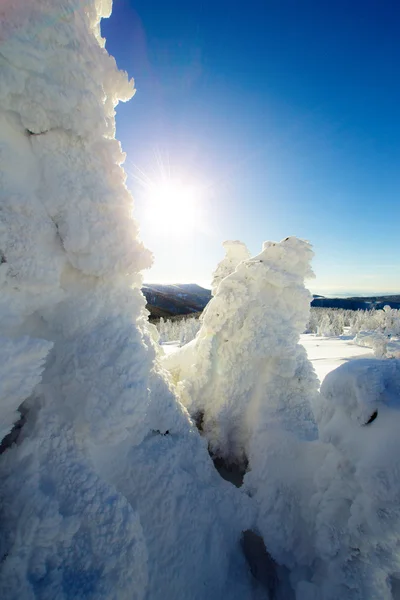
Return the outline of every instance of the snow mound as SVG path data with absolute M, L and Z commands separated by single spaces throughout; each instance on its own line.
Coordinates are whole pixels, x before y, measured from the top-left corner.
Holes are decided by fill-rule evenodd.
M 311 505 L 316 514 L 316 548 L 318 559 L 313 579 L 319 584 L 323 598 L 329 600 L 336 598 L 351 599 L 355 598 L 388 600 L 392 598 L 392 586 L 400 571 L 400 513 L 399 509 L 400 487 L 400 475 L 397 458 L 400 451 L 398 431 L 400 424 L 400 360 L 381 360 L 365 358 L 351 361 L 328 374 L 321 387 L 321 405 L 318 417 L 321 441 L 330 449 L 316 473 L 316 492 Z

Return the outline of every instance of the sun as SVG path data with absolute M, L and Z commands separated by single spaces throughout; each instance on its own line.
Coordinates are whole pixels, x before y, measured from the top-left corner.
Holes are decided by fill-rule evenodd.
M 196 216 L 198 212 L 198 194 L 194 186 L 185 183 L 179 179 L 171 179 L 173 178 L 149 185 L 146 191 L 146 207 L 147 219 L 150 223 L 153 230 L 167 234 L 180 234 L 182 235 L 190 233 L 196 227 Z

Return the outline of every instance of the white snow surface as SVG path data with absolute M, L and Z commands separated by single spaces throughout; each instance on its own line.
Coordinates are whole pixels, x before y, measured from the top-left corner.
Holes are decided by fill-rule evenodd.
M 114 108 L 118 101 L 130 99 L 135 89 L 108 54 L 99 33 L 99 20 L 111 12 L 109 0 L 4 0 L 0 9 L 0 166 L 1 170 L 0 213 L 0 331 L 3 356 L 0 418 L 2 435 L 8 434 L 22 407 L 26 420 L 16 442 L 0 456 L 0 597 L 10 600 L 51 599 L 91 599 L 252 598 L 253 586 L 239 543 L 241 531 L 251 526 L 253 513 L 247 496 L 219 477 L 207 453 L 207 448 L 178 399 L 166 373 L 157 362 L 154 329 L 148 326 L 140 271 L 151 264 L 151 257 L 138 238 L 138 226 L 132 218 L 132 199 L 125 185 L 124 156 L 115 137 Z
M 323 385 L 314 406 L 319 432 L 318 439 L 303 442 L 294 447 L 292 440 L 288 448 L 295 449 L 282 475 L 287 487 L 285 496 L 277 495 L 275 502 L 288 502 L 284 511 L 290 515 L 290 495 L 296 492 L 296 499 L 303 517 L 303 527 L 297 530 L 301 538 L 292 537 L 295 530 L 288 528 L 287 518 L 277 520 L 277 526 L 265 531 L 264 537 L 267 547 L 275 556 L 276 548 L 287 542 L 288 555 L 280 555 L 280 560 L 291 565 L 291 581 L 296 593 L 296 600 L 377 600 L 400 600 L 400 524 L 399 520 L 400 474 L 398 469 L 400 412 L 400 360 L 376 360 L 370 350 L 361 348 L 345 339 L 329 339 L 304 334 L 301 338 L 314 365 L 324 364 L 319 373 Z M 266 478 L 271 487 L 271 494 L 276 490 L 269 472 Z M 188 349 L 187 357 L 195 351 L 193 342 Z M 260 510 L 263 510 L 265 499 L 260 499 Z M 275 453 L 282 470 L 283 460 Z M 276 447 L 282 453 L 279 439 Z M 356 355 L 361 351 L 365 352 L 360 358 Z M 281 436 L 279 429 L 274 435 Z
M 351 360 L 364 357 L 371 357 L 373 352 L 368 348 L 361 348 L 350 336 L 345 336 L 329 338 L 324 336 L 319 336 L 311 334 L 302 334 L 300 337 L 300 342 L 307 351 L 307 355 L 321 383 L 322 383 L 327 374 L 341 365 Z

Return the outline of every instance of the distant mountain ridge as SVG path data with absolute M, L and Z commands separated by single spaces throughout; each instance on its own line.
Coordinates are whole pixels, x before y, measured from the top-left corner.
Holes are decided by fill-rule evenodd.
M 335 308 L 341 308 L 349 310 L 361 310 L 382 309 L 385 305 L 389 305 L 391 308 L 400 309 L 400 295 L 369 296 L 365 297 L 355 297 L 355 296 L 344 298 L 327 298 L 323 296 L 318 296 L 314 295 L 314 299 L 310 305 L 314 307 Z
M 168 318 L 202 312 L 211 298 L 211 290 L 202 287 L 196 283 L 184 284 L 151 284 L 143 284 L 142 290 L 147 300 L 147 308 L 150 313 L 150 317 L 156 319 L 161 317 Z M 386 305 L 400 310 L 400 295 L 393 295 L 339 298 L 329 298 L 315 294 L 311 303 L 312 307 L 339 308 L 353 310 L 362 310 L 381 309 Z
M 144 284 L 142 289 L 147 301 L 147 308 L 152 318 L 163 317 L 171 317 L 202 312 L 205 307 L 211 298 L 211 290 L 202 287 L 196 284 Z

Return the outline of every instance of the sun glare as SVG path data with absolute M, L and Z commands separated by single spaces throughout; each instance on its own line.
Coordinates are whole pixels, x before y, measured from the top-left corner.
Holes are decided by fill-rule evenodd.
M 185 234 L 193 230 L 195 226 L 198 200 L 196 191 L 194 187 L 186 184 L 178 179 L 167 179 L 158 184 L 152 184 L 147 191 L 146 204 L 146 210 L 148 219 L 151 223 L 152 228 L 166 233 Z

